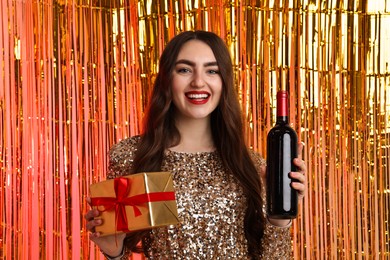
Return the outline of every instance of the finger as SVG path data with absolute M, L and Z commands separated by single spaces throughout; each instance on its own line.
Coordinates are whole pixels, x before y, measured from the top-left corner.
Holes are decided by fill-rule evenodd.
M 302 155 L 304 144 L 305 143 L 301 142 L 299 144 L 298 142 L 297 151 L 297 157 L 301 159 L 302 159 Z
M 300 158 L 295 158 L 293 161 L 295 166 L 297 166 L 298 167 L 300 172 L 302 172 L 302 174 L 306 174 L 306 163 Z
M 85 214 L 84 218 L 88 221 L 89 221 L 96 217 L 100 215 L 100 212 L 98 210 L 94 209 L 93 209 L 89 211 Z
M 95 232 L 95 227 L 102 224 L 102 220 L 100 219 L 94 219 L 96 220 L 92 220 L 88 222 L 87 222 L 86 226 L 87 230 L 89 230 L 91 232 Z
M 305 184 L 306 180 L 306 176 L 300 172 L 290 172 L 290 178 L 294 179 L 298 181 L 303 184 Z
M 86 227 L 89 231 L 94 232 L 95 232 L 95 227 L 100 225 L 102 224 L 102 220 L 100 219 L 94 219 L 96 220 L 92 220 L 88 222 L 87 221 Z
M 303 183 L 299 182 L 291 182 L 291 187 L 297 191 L 301 193 L 304 193 L 305 191 L 305 185 Z
M 89 197 L 86 198 L 87 203 L 91 206 L 91 198 Z
M 90 233 L 89 236 L 90 240 L 94 241 L 98 238 L 100 237 L 100 233 L 98 232 L 92 232 L 94 233 Z
M 303 183 L 297 182 L 292 182 L 290 186 L 298 192 L 298 196 L 300 199 L 304 197 L 305 191 L 306 191 L 305 186 Z
M 95 231 L 95 226 L 93 222 L 94 221 L 89 221 L 88 223 L 87 221 L 86 228 L 89 232 L 90 232 L 94 233 Z

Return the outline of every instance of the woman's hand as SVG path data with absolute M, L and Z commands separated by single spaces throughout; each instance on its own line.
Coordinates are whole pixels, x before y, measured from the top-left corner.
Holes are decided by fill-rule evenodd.
M 294 159 L 293 162 L 298 168 L 298 171 L 294 172 L 290 172 L 290 178 L 297 180 L 296 182 L 292 182 L 291 185 L 298 193 L 298 197 L 301 201 L 303 199 L 306 191 L 306 164 L 302 159 L 303 143 L 301 142 L 302 143 L 298 143 L 297 154 L 297 158 Z M 263 165 L 260 170 L 260 176 L 263 180 L 265 183 L 266 179 L 266 167 L 267 166 Z
M 121 254 L 123 248 L 123 244 L 126 234 L 124 233 L 114 235 L 102 236 L 99 232 L 95 232 L 95 227 L 101 225 L 104 221 L 101 219 L 94 219 L 100 215 L 99 211 L 95 209 L 91 209 L 91 210 L 87 212 L 84 216 L 87 222 L 86 227 L 89 232 L 91 232 L 89 236 L 90 240 L 94 242 L 101 250 L 103 252 L 108 255 L 113 257 L 117 256 Z M 91 199 L 87 198 L 88 205 L 91 203 Z
M 291 182 L 291 187 L 296 190 L 297 190 L 298 194 L 298 199 L 301 200 L 303 199 L 306 191 L 306 165 L 304 161 L 302 159 L 303 143 L 299 143 L 298 146 L 297 152 L 297 156 L 298 157 L 293 160 L 294 165 L 298 167 L 298 171 L 292 172 L 289 173 L 290 178 L 291 178 L 297 181 Z M 282 227 L 287 227 L 291 225 L 291 220 L 280 219 L 276 219 L 268 218 L 268 220 L 272 225 Z M 264 180 L 265 182 L 266 174 L 266 166 L 265 166 L 261 168 L 261 177 L 265 179 Z
M 303 143 L 299 143 L 297 153 L 298 151 L 298 157 L 293 160 L 294 165 L 298 167 L 298 171 L 294 172 L 290 172 L 290 178 L 297 180 L 291 183 L 292 188 L 294 188 L 298 193 L 298 199 L 302 200 L 304 198 L 306 190 L 306 165 L 304 161 L 302 159 Z

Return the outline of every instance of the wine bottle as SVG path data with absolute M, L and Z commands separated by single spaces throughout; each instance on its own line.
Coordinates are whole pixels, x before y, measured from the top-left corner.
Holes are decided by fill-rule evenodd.
M 289 173 L 297 170 L 292 160 L 297 157 L 297 135 L 294 129 L 291 128 L 289 124 L 288 97 L 288 92 L 284 90 L 280 90 L 277 94 L 277 120 L 275 125 L 269 132 L 267 138 L 267 214 L 269 218 L 282 219 L 289 219 L 296 218 L 298 205 L 297 191 L 291 187 L 291 182 L 295 181 L 289 177 Z

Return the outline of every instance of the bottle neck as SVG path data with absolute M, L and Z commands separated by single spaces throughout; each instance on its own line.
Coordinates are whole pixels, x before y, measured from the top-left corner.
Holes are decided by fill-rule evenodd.
M 277 123 L 287 123 L 289 122 L 288 103 L 288 92 L 284 90 L 280 90 L 282 91 L 278 91 L 277 96 Z

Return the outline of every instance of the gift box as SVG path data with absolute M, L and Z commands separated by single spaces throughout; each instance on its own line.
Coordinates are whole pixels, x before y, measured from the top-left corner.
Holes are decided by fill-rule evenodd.
M 98 209 L 101 213 L 99 217 L 103 220 L 103 224 L 96 227 L 96 231 L 101 233 L 101 236 L 147 229 L 175 224 L 179 222 L 178 218 L 176 201 L 173 187 L 172 174 L 169 172 L 144 172 L 120 177 L 100 182 L 90 186 L 91 207 Z

